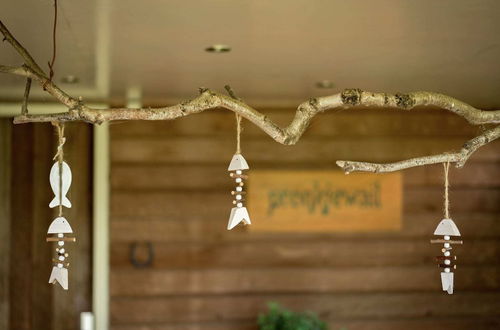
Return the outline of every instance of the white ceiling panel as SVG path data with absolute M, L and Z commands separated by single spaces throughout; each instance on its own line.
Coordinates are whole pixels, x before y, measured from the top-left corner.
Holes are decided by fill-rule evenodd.
M 109 98 L 123 103 L 127 87 L 141 86 L 146 103 L 170 103 L 193 97 L 201 86 L 222 90 L 225 84 L 231 84 L 239 96 L 251 104 L 293 106 L 312 96 L 331 94 L 352 87 L 376 91 L 399 92 L 428 90 L 446 93 L 478 106 L 487 108 L 500 107 L 500 1 L 450 0 L 375 0 L 295 0 L 251 1 L 217 0 L 210 1 L 162 0 L 87 0 L 66 2 L 60 1 L 62 14 L 58 34 L 59 49 L 56 71 L 58 79 L 67 74 L 77 75 L 81 83 L 71 87 L 74 94 L 96 99 Z M 51 46 L 52 0 L 17 0 L 2 5 L 0 18 L 27 47 L 44 68 L 50 56 Z M 23 79 L 0 77 L 0 98 L 18 98 L 23 88 Z M 19 59 L 5 43 L 1 46 L 0 64 L 18 64 Z M 232 46 L 232 52 L 219 54 L 208 53 L 203 50 L 215 42 Z M 317 89 L 314 83 L 324 79 L 332 80 L 336 86 L 332 89 Z

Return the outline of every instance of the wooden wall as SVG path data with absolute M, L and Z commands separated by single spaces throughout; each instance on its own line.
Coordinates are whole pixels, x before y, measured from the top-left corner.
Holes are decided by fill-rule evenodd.
M 438 165 L 404 171 L 404 210 L 403 229 L 398 233 L 304 234 L 276 234 L 250 233 L 242 227 L 229 232 L 225 229 L 231 205 L 231 183 L 226 170 L 235 148 L 234 135 L 234 114 L 222 111 L 211 111 L 172 122 L 147 122 L 119 123 L 111 126 L 111 323 L 114 330 L 192 330 L 256 329 L 257 314 L 266 310 L 266 301 L 276 301 L 294 310 L 312 310 L 330 323 L 330 329 L 497 329 L 500 325 L 500 143 L 491 144 L 475 154 L 463 170 L 451 169 L 451 213 L 463 234 L 465 245 L 457 249 L 456 295 L 450 296 L 440 290 L 439 271 L 433 260 L 440 248 L 428 242 L 442 215 L 442 166 Z M 246 121 L 242 141 L 243 153 L 253 169 L 335 169 L 334 160 L 341 159 L 388 161 L 458 148 L 481 128 L 471 128 L 460 118 L 443 112 L 426 110 L 410 112 L 351 110 L 331 112 L 317 117 L 306 134 L 296 146 L 281 146 Z M 151 241 L 154 251 L 152 267 L 134 268 L 129 259 L 131 245 Z M 269 117 L 283 124 L 289 122 L 293 114 L 291 110 L 269 110 Z M 139 244 L 136 255 L 140 261 L 146 258 L 146 246 Z
M 47 206 L 53 197 L 48 178 L 57 143 L 53 127 L 49 124 L 29 124 L 12 126 L 11 121 L 3 118 L 0 122 L 0 134 L 2 138 L 1 166 L 2 170 L 0 195 L 2 206 L 0 224 L 0 250 L 2 258 L 0 266 L 1 289 L 0 294 L 0 329 L 26 330 L 31 329 L 64 330 L 79 329 L 79 312 L 91 310 L 91 201 L 92 161 L 91 157 L 92 135 L 91 127 L 85 124 L 69 124 L 66 128 L 65 158 L 72 168 L 73 176 L 72 186 L 68 195 L 73 204 L 72 209 L 65 209 L 64 213 L 71 224 L 78 242 L 66 245 L 70 256 L 69 281 L 70 291 L 64 291 L 61 287 L 48 284 L 56 245 L 45 242 L 48 226 L 58 213 Z

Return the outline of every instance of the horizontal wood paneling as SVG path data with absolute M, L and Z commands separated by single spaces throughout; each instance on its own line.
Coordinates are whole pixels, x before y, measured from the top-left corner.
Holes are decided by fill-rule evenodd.
M 322 164 L 330 163 L 333 169 L 336 160 L 343 159 L 378 162 L 385 162 L 440 153 L 451 150 L 459 149 L 467 139 L 456 137 L 452 137 L 445 139 L 437 139 L 433 137 L 424 136 L 403 138 L 385 137 L 376 138 L 370 137 L 348 138 L 303 138 L 296 146 L 287 146 L 279 144 L 268 138 L 253 139 L 242 142 L 242 149 L 246 159 L 252 165 L 258 163 L 298 164 L 309 163 L 312 167 L 316 162 Z M 235 148 L 234 138 L 180 137 L 173 136 L 162 139 L 151 137 L 118 139 L 114 140 L 111 149 L 111 156 L 114 162 L 125 163 L 152 163 L 156 164 L 203 163 L 220 163 L 231 158 Z M 500 159 L 497 147 L 493 145 L 479 149 L 474 155 L 475 160 L 492 161 Z
M 254 319 L 257 313 L 265 311 L 267 301 L 278 301 L 295 310 L 300 310 L 305 306 L 312 310 L 325 319 L 357 318 L 361 319 L 372 318 L 424 318 L 429 316 L 440 317 L 468 317 L 486 315 L 500 317 L 500 303 L 498 292 L 464 292 L 452 296 L 444 295 L 439 292 L 405 293 L 354 293 L 310 295 L 299 294 L 289 295 L 258 295 L 204 296 L 146 297 L 142 298 L 134 297 L 115 298 L 111 307 L 111 319 L 113 323 L 168 322 L 204 322 L 245 320 Z
M 135 270 L 114 272 L 111 277 L 111 296 L 149 296 L 170 295 L 245 294 L 278 293 L 306 293 L 351 292 L 438 291 L 442 288 L 439 279 L 440 268 L 425 266 L 392 267 L 394 266 L 378 267 L 323 268 L 311 270 L 310 268 L 269 269 L 195 270 L 183 270 L 147 271 Z M 467 266 L 459 267 L 455 281 L 456 288 L 462 290 L 494 290 L 500 288 L 500 267 L 491 265 L 482 267 L 478 266 Z
M 428 244 L 428 240 L 424 238 L 414 239 L 393 239 L 381 238 L 358 240 L 354 243 L 351 239 L 320 239 L 315 235 L 310 239 L 301 238 L 295 241 L 284 241 L 275 236 L 272 240 L 250 241 L 232 241 L 205 243 L 199 241 L 191 243 L 168 242 L 162 241 L 152 243 L 155 258 L 150 268 L 158 270 L 199 269 L 244 269 L 291 268 L 295 267 L 316 268 L 339 267 L 398 266 L 428 265 L 434 261 L 433 256 L 439 254 L 439 248 L 434 245 Z M 457 248 L 456 252 L 459 266 L 488 264 L 493 266 L 500 265 L 500 237 L 491 239 L 468 239 L 465 246 Z M 111 264 L 114 269 L 121 271 L 135 269 L 130 261 L 131 243 L 113 242 L 111 246 Z M 136 259 L 140 261 L 147 261 L 147 248 L 139 243 L 136 248 L 135 253 Z
M 255 233 L 242 226 L 227 232 L 226 226 L 231 200 L 229 193 L 232 187 L 226 169 L 234 150 L 234 115 L 225 111 L 216 110 L 170 122 L 131 122 L 112 125 L 111 216 L 111 308 L 113 329 L 144 330 L 174 329 L 193 330 L 256 329 L 257 314 L 266 310 L 266 301 L 276 301 L 296 311 L 312 310 L 328 321 L 331 329 L 494 329 L 499 325 L 500 263 L 500 143 L 489 144 L 472 157 L 463 169 L 451 169 L 451 212 L 463 235 L 464 245 L 457 248 L 456 295 L 449 296 L 440 292 L 439 271 L 432 257 L 439 254 L 439 246 L 428 244 L 434 228 L 442 217 L 442 165 L 404 170 L 404 209 L 402 230 L 359 233 L 295 233 L 291 234 Z M 279 145 L 250 123 L 244 122 L 242 149 L 252 169 L 336 169 L 335 159 L 351 159 L 385 162 L 457 149 L 480 129 L 466 125 L 462 119 L 440 111 L 418 110 L 409 112 L 357 110 L 326 113 L 315 119 L 302 139 L 294 146 Z M 155 257 L 150 267 L 135 269 L 130 262 L 131 243 L 151 242 Z M 294 111 L 271 110 L 268 115 L 282 125 L 288 124 Z M 145 244 L 138 244 L 136 258 L 143 261 L 148 257 Z
M 224 161 L 220 164 L 212 165 L 164 165 L 152 164 L 148 165 L 136 164 L 115 164 L 110 177 L 113 191 L 126 190 L 173 190 L 177 189 L 190 190 L 228 190 L 232 188 L 232 182 L 228 177 Z M 471 160 L 463 169 L 450 169 L 450 180 L 454 187 L 500 187 L 500 177 L 497 173 L 500 169 L 500 162 L 482 162 Z M 443 187 L 443 172 L 441 164 L 432 166 L 414 168 L 403 171 L 404 183 L 406 187 L 425 186 L 434 186 Z M 279 163 L 261 166 L 255 165 L 260 169 L 277 169 L 284 168 Z M 294 166 L 294 169 L 310 168 L 309 164 Z M 332 164 L 323 164 L 330 168 Z
M 228 191 L 194 192 L 183 191 L 175 192 L 143 192 L 139 194 L 132 192 L 115 192 L 111 199 L 111 215 L 114 221 L 118 221 L 132 217 L 163 217 L 167 219 L 188 219 L 226 218 L 226 208 L 231 206 L 231 196 Z M 451 201 L 458 200 L 462 202 L 453 204 L 453 212 L 495 212 L 500 210 L 500 190 L 485 188 L 463 188 L 453 190 L 450 194 Z M 442 189 L 436 188 L 420 188 L 416 189 L 404 189 L 403 211 L 407 214 L 434 212 L 438 215 L 443 203 Z
M 308 239 L 322 237 L 353 239 L 370 238 L 380 238 L 385 237 L 389 239 L 398 238 L 402 239 L 413 238 L 429 238 L 438 222 L 442 217 L 440 213 L 425 213 L 418 215 L 404 215 L 402 230 L 397 232 L 380 231 L 382 232 L 354 233 L 283 234 L 259 233 L 248 232 L 245 227 L 238 227 L 229 232 L 225 229 L 228 216 L 227 211 L 222 218 L 204 218 L 200 216 L 195 219 L 172 219 L 164 217 L 138 218 L 133 216 L 128 220 L 113 220 L 111 224 L 112 235 L 112 242 L 151 241 L 156 242 L 160 241 L 173 242 L 196 241 L 204 242 L 223 241 L 234 241 L 287 240 Z M 452 213 L 462 232 L 466 232 L 469 239 L 496 238 L 500 235 L 500 223 L 498 213 Z
M 479 319 L 475 317 L 440 317 L 412 318 L 396 320 L 394 319 L 374 319 L 352 320 L 347 319 L 328 322 L 328 329 L 333 330 L 399 330 L 403 329 L 408 330 L 441 330 L 445 329 L 464 330 L 476 329 L 489 330 L 498 329 L 500 326 L 500 318 L 495 318 Z M 216 322 L 203 324 L 195 323 L 156 324 L 121 326 L 113 326 L 112 330 L 232 330 L 236 329 L 241 330 L 254 330 L 258 328 L 255 322 Z

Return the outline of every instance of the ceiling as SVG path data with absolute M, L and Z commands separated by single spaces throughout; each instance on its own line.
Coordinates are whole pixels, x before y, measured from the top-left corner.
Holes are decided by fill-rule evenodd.
M 73 95 L 96 101 L 111 100 L 116 103 L 124 102 L 127 88 L 141 87 L 145 103 L 173 103 L 195 96 L 200 86 L 221 90 L 225 84 L 231 84 L 239 96 L 249 103 L 262 106 L 286 106 L 295 105 L 313 96 L 333 94 L 345 88 L 355 87 L 373 91 L 396 92 L 428 90 L 446 93 L 482 108 L 500 107 L 500 0 L 450 0 L 381 0 L 377 1 L 307 0 L 242 1 L 228 0 L 197 1 L 179 0 L 88 0 L 84 1 L 60 1 L 56 71 L 57 82 L 68 74 L 79 77 L 77 85 L 60 84 Z M 44 68 L 51 55 L 51 34 L 53 14 L 52 0 L 18 0 L 3 2 L 0 6 L 0 18 Z M 24 80 L 0 74 L 0 101 L 20 100 L 24 87 Z M 0 48 L 0 63 L 7 65 L 21 64 L 21 59 L 5 42 Z M 232 46 L 232 52 L 218 54 L 208 53 L 203 50 L 216 42 Z M 335 86 L 330 89 L 318 89 L 314 83 L 325 79 L 331 80 Z M 39 92 L 33 95 L 40 100 L 51 100 Z

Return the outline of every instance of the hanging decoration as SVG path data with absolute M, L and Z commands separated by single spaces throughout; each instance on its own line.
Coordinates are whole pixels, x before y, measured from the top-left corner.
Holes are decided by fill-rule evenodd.
M 444 245 L 442 249 L 443 255 L 435 257 L 438 265 L 442 270 L 441 274 L 442 290 L 448 292 L 448 294 L 453 294 L 454 284 L 454 274 L 452 270 L 456 269 L 456 256 L 452 256 L 452 249 L 451 245 L 458 244 L 463 244 L 463 241 L 459 240 L 451 240 L 451 236 L 461 236 L 457 226 L 450 217 L 449 212 L 449 200 L 448 193 L 449 183 L 448 178 L 449 166 L 449 162 L 443 164 L 444 168 L 445 183 L 444 184 L 445 188 L 444 201 L 444 218 L 438 225 L 433 235 L 442 235 L 444 239 L 432 239 L 431 243 L 443 244 Z
M 51 187 L 55 196 L 48 206 L 52 208 L 58 207 L 58 216 L 51 223 L 48 230 L 47 242 L 57 242 L 58 247 L 56 248 L 57 258 L 52 260 L 54 265 L 48 282 L 54 284 L 58 281 L 64 290 L 68 290 L 68 269 L 69 263 L 65 260 L 69 257 L 65 249 L 65 242 L 76 242 L 76 237 L 66 237 L 65 234 L 72 234 L 73 231 L 68 221 L 63 216 L 63 206 L 71 209 L 71 202 L 66 196 L 71 184 L 72 176 L 70 168 L 64 160 L 63 146 L 65 142 L 64 131 L 64 124 L 54 123 L 58 136 L 58 143 L 57 152 L 54 158 L 55 162 L 50 171 L 49 179 Z
M 241 222 L 248 225 L 252 224 L 247 210 L 244 204 L 246 192 L 244 190 L 244 181 L 249 177 L 242 172 L 244 171 L 250 169 L 245 159 L 241 153 L 240 141 L 241 127 L 241 116 L 236 113 L 237 134 L 236 138 L 237 144 L 236 152 L 233 156 L 228 168 L 230 175 L 235 181 L 236 185 L 235 189 L 231 193 L 234 197 L 233 203 L 235 206 L 231 210 L 227 228 L 229 231 Z

